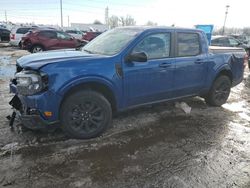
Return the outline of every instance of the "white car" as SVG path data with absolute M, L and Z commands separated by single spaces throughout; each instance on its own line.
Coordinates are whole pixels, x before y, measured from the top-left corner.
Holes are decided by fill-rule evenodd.
M 81 40 L 82 40 L 83 35 L 84 33 L 78 30 L 66 30 L 65 32 L 69 34 L 75 38 Z
M 25 34 L 30 30 L 35 28 L 33 27 L 16 27 L 12 29 L 10 35 L 10 39 L 9 44 L 13 46 L 17 46 L 21 47 L 21 40 L 24 35 Z

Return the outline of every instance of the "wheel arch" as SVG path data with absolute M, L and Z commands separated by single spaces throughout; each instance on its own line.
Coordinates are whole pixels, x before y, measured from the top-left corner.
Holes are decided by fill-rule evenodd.
M 222 69 L 224 70 L 220 70 L 216 76 L 214 80 L 216 80 L 219 76 L 224 75 L 224 76 L 228 76 L 231 81 L 232 84 L 233 79 L 233 75 L 231 70 L 229 69 Z
M 40 46 L 44 49 L 42 50 L 46 50 L 45 46 L 42 44 L 39 43 L 35 43 L 31 45 L 33 46 L 30 47 L 30 51 L 32 51 L 32 49 L 36 46 Z
M 101 94 L 110 102 L 112 110 L 115 111 L 117 111 L 117 100 L 114 92 L 112 88 L 106 84 L 105 83 L 94 80 L 92 81 L 81 82 L 73 85 L 72 85 L 65 90 L 63 91 L 62 95 L 63 97 L 60 104 L 60 108 L 67 97 L 78 91 L 85 90 L 92 90 L 97 92 Z

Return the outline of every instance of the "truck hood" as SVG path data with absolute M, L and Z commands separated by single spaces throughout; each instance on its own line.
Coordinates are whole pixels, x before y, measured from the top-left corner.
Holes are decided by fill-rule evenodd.
M 33 70 L 39 69 L 44 66 L 48 64 L 55 63 L 59 63 L 57 62 L 68 60 L 77 59 L 81 58 L 82 59 L 87 59 L 98 58 L 96 57 L 103 58 L 108 56 L 99 55 L 95 54 L 90 54 L 82 51 L 70 50 L 53 50 L 55 51 L 44 52 L 27 55 L 22 57 L 17 60 L 17 65 L 20 67 L 28 69 L 35 69 Z

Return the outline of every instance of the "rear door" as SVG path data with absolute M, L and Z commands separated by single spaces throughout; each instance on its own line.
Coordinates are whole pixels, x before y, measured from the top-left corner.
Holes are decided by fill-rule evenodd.
M 190 95 L 197 94 L 204 87 L 206 79 L 207 69 L 207 55 L 202 48 L 201 43 L 201 37 L 200 33 L 186 32 L 177 32 L 175 37 L 176 41 L 176 54 L 175 52 L 176 60 L 176 66 L 174 75 L 175 91 L 174 95 L 177 97 Z
M 44 31 L 40 31 L 38 35 L 39 42 L 45 47 L 45 50 L 53 50 L 58 49 L 57 46 L 59 46 L 59 40 L 57 38 L 56 32 L 51 30 L 51 31 L 46 30 Z
M 57 39 L 59 40 L 59 44 L 58 48 L 64 49 L 65 48 L 76 48 L 76 42 L 71 35 L 68 34 L 63 32 L 57 31 Z

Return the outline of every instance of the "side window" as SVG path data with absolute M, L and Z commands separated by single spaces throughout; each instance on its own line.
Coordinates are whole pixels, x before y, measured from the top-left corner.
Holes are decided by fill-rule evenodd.
M 211 45 L 214 46 L 219 46 L 220 44 L 218 39 L 214 39 L 211 41 Z
M 56 38 L 56 33 L 51 31 L 41 31 L 39 34 L 40 36 L 52 39 Z
M 57 32 L 57 38 L 64 40 L 70 40 L 71 38 L 72 37 L 68 34 L 60 32 Z
M 191 56 L 195 56 L 200 54 L 200 48 L 199 35 L 195 33 L 177 33 L 177 55 L 178 57 Z
M 218 38 L 220 45 L 221 46 L 230 46 L 229 40 L 226 38 L 220 38 L 219 40 Z
M 239 42 L 234 39 L 230 38 L 229 39 L 230 46 L 238 46 L 239 44 Z
M 148 59 L 153 59 L 166 58 L 170 56 L 170 33 L 160 33 L 158 34 L 153 34 L 146 37 L 138 44 L 136 46 L 133 50 L 132 53 L 141 52 L 145 52 L 147 55 Z
M 16 33 L 19 34 L 24 34 L 28 32 L 28 31 L 32 29 L 33 28 L 20 28 L 18 29 L 17 29 Z

